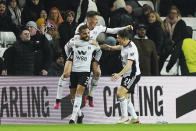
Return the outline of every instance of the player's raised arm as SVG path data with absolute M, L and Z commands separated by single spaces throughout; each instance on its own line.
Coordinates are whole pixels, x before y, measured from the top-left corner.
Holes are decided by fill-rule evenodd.
M 112 46 L 105 44 L 101 45 L 100 44 L 101 49 L 108 50 L 121 50 L 120 45 Z
M 111 34 L 117 34 L 118 31 L 126 29 L 127 30 L 133 30 L 133 26 L 131 25 L 130 25 L 123 27 L 111 28 L 107 28 L 105 32 Z

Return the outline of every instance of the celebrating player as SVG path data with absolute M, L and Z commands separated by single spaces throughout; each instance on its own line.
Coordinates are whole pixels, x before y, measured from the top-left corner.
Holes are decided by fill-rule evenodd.
M 72 71 L 70 77 L 70 93 L 73 100 L 75 98 L 72 115 L 70 120 L 69 123 L 71 124 L 76 122 L 76 119 L 78 114 L 80 110 L 82 100 L 82 96 L 86 87 L 87 87 L 89 78 L 90 78 L 90 69 L 91 63 L 93 56 L 93 54 L 95 54 L 94 61 L 99 61 L 102 52 L 101 51 L 100 47 L 98 46 L 93 45 L 89 39 L 90 37 L 90 32 L 87 26 L 88 25 L 81 25 L 79 29 L 80 40 L 74 39 L 73 39 L 69 42 L 69 46 L 72 46 L 72 49 L 73 55 L 69 55 L 74 57 L 70 59 L 72 60 L 73 59 Z M 79 46 L 75 45 L 78 43 L 85 46 Z M 79 116 L 79 120 L 82 124 L 80 117 L 82 116 Z
M 98 17 L 99 13 L 94 11 L 90 11 L 88 12 L 87 13 L 87 21 L 86 23 L 82 23 L 77 27 L 76 32 L 75 39 L 77 36 L 79 27 L 86 24 L 88 27 L 90 31 L 90 38 L 94 40 L 96 40 L 97 36 L 102 32 L 113 34 L 115 34 L 119 31 L 124 29 L 131 30 L 133 29 L 131 25 L 125 26 L 126 27 L 114 28 L 108 28 L 101 25 L 97 26 L 98 21 Z M 62 93 L 64 86 L 65 88 L 66 82 L 66 78 L 68 78 L 70 74 L 72 66 L 72 61 L 67 60 L 65 64 L 64 70 L 64 74 L 60 77 L 58 84 L 58 88 L 57 93 L 56 102 L 54 106 L 55 109 L 58 109 L 59 107 L 60 101 L 62 97 Z M 93 93 L 97 86 L 98 81 L 101 74 L 101 73 L 98 62 L 97 64 L 95 61 L 92 66 L 93 70 L 93 74 L 91 82 L 91 86 L 88 97 L 89 103 L 89 104 L 92 108 L 94 106 L 93 101 Z M 66 49 L 67 54 L 69 54 L 70 51 Z M 67 46 L 67 45 L 68 44 L 64 45 Z
M 117 122 L 120 123 L 124 123 L 129 121 L 128 112 L 130 113 L 132 118 L 130 122 L 131 123 L 137 123 L 139 122 L 138 117 L 135 112 L 133 105 L 129 97 L 130 95 L 130 93 L 134 93 L 134 89 L 136 84 L 137 84 L 140 79 L 140 75 L 139 60 L 138 51 L 136 46 L 129 38 L 130 33 L 126 30 L 122 30 L 117 33 L 117 41 L 118 41 L 120 45 L 114 46 L 105 45 L 101 48 L 108 50 L 121 50 L 121 54 L 122 60 L 123 69 L 118 73 L 116 73 L 112 74 L 112 80 L 115 81 L 119 79 L 122 76 L 121 84 L 117 91 L 117 96 L 120 102 L 120 104 L 122 115 L 121 119 Z

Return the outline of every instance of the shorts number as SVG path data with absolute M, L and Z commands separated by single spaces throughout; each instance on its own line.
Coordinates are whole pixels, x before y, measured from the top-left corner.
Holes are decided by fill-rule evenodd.
M 131 80 L 132 79 L 126 78 L 125 77 L 124 84 L 126 86 L 128 86 Z
M 85 81 L 84 85 L 88 85 L 88 80 L 89 82 L 90 77 L 87 77 L 86 81 Z

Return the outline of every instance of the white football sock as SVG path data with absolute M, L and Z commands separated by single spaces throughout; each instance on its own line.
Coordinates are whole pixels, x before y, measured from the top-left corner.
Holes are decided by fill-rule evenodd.
M 82 101 L 82 95 L 77 94 L 76 93 L 75 98 L 73 109 L 72 115 L 70 119 L 76 121 L 76 117 L 78 113 L 78 112 L 80 109 Z
M 93 75 L 91 81 L 91 85 L 90 90 L 88 95 L 92 97 L 93 97 L 93 94 L 96 89 L 98 82 L 98 81 L 100 77 L 97 77 Z
M 78 116 L 82 116 L 82 112 L 81 109 L 79 109 L 78 114 Z M 73 104 L 74 106 L 74 103 L 75 99 L 71 99 L 72 106 Z
M 128 117 L 127 106 L 127 99 L 124 97 L 120 98 L 119 97 L 120 104 L 122 115 L 122 117 Z
M 127 105 L 128 113 L 130 113 L 133 120 L 134 119 L 138 119 L 138 117 L 136 113 L 133 105 L 130 98 L 127 100 Z
M 58 84 L 57 95 L 56 99 L 62 99 L 63 88 L 64 89 L 66 85 L 66 78 L 64 78 L 60 77 L 59 80 Z

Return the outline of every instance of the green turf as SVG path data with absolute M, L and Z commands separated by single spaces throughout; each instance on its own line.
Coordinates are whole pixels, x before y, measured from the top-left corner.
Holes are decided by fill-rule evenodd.
M 81 125 L 0 125 L 0 131 L 132 131 L 130 130 L 135 131 L 196 131 L 196 124 L 140 124 L 136 125 L 126 124 L 117 124 L 113 125 L 107 124 L 103 125 L 85 124 Z

